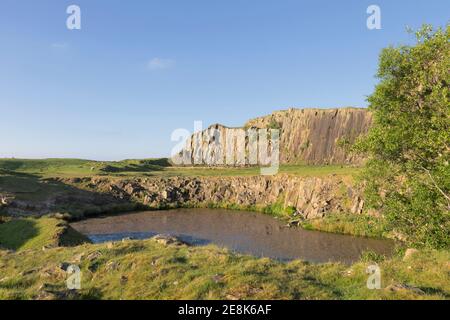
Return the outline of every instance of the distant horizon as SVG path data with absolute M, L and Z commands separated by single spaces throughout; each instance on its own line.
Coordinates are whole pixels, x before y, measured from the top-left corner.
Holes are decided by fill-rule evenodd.
M 426 23 L 443 28 L 448 22 L 450 3 L 446 0 L 412 2 L 380 0 L 375 3 L 380 8 L 380 29 L 368 28 L 368 8 L 374 3 L 370 0 L 338 2 L 322 0 L 307 2 L 295 0 L 271 1 L 239 1 L 213 2 L 206 0 L 191 2 L 136 1 L 130 4 L 115 0 L 78 1 L 42 0 L 38 3 L 21 0 L 5 0 L 0 15 L 0 36 L 3 40 L 0 55 L 0 135 L 8 138 L 0 140 L 0 156 L 30 159 L 63 158 L 94 159 L 98 161 L 168 157 L 176 142 L 171 141 L 171 133 L 181 127 L 192 132 L 194 121 L 202 121 L 205 126 L 218 123 L 233 127 L 239 126 L 249 119 L 259 117 L 293 105 L 313 106 L 322 109 L 350 106 L 367 107 L 367 99 L 377 83 L 376 75 L 380 50 L 389 46 L 414 43 L 414 36 L 405 31 L 409 27 L 416 30 Z M 71 4 L 80 8 L 80 23 L 70 28 L 68 9 Z
M 159 159 L 171 159 L 170 155 L 162 156 L 158 156 L 142 158 L 131 158 L 109 159 L 93 159 L 89 158 L 67 157 L 60 157 L 56 155 L 47 157 L 17 157 L 13 156 L 7 157 L 8 156 L 3 157 L 0 152 L 0 159 L 23 160 L 44 160 L 59 159 L 63 160 L 65 159 L 82 160 L 100 162 L 117 162 L 131 160 L 136 160 Z M 367 107 L 348 106 L 338 107 L 298 107 L 292 106 L 287 108 L 279 109 L 275 110 L 268 114 L 256 116 L 252 118 L 245 120 L 247 121 L 253 119 L 262 117 L 267 116 L 276 112 L 288 111 L 292 109 L 297 110 L 317 110 L 352 109 L 367 109 Z M 229 128 L 226 124 L 215 122 L 216 123 L 211 123 L 202 128 L 205 129 L 216 124 L 219 124 Z M 240 125 L 242 126 L 237 126 L 236 128 L 242 127 L 244 124 Z

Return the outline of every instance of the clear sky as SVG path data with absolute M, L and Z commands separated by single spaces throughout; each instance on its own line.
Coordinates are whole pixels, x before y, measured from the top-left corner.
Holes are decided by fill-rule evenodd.
M 205 126 L 218 122 L 232 126 L 242 125 L 247 119 L 290 107 L 323 107 L 366 106 L 366 98 L 373 90 L 379 50 L 391 44 L 409 43 L 414 39 L 405 32 L 406 26 L 416 28 L 426 22 L 440 27 L 449 22 L 450 0 L 413 1 L 409 0 L 382 1 L 376 0 L 309 1 L 291 0 L 129 0 L 0 0 L 0 157 L 42 158 L 47 157 L 70 157 L 106 160 L 168 156 L 175 143 L 170 140 L 171 132 L 179 127 L 193 130 L 193 121 L 202 120 Z M 381 9 L 382 30 L 370 30 L 366 27 L 367 7 L 376 3 Z M 81 9 L 81 30 L 66 29 L 67 7 L 76 3 Z

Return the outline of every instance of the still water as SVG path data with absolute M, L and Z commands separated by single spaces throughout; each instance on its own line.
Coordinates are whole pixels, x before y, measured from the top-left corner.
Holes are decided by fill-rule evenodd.
M 281 260 L 287 260 L 300 259 L 316 263 L 331 261 L 349 263 L 357 261 L 363 251 L 370 250 L 379 254 L 390 255 L 394 247 L 394 243 L 388 240 L 374 239 L 306 230 L 286 227 L 286 223 L 269 216 L 258 213 L 216 209 L 178 209 L 174 210 L 139 212 L 90 219 L 70 224 L 73 228 L 86 235 L 95 243 L 114 241 L 129 237 L 133 239 L 146 239 L 158 234 L 173 235 L 192 245 L 203 245 L 211 243 L 241 253 L 249 254 L 260 257 L 268 257 Z

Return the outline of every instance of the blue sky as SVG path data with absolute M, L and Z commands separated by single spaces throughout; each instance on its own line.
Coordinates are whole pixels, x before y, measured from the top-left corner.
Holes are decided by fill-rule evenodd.
M 193 121 L 202 120 L 205 126 L 218 122 L 232 126 L 242 125 L 247 119 L 290 107 L 323 107 L 366 106 L 365 98 L 373 91 L 379 50 L 391 44 L 409 43 L 414 39 L 405 32 L 406 25 L 415 28 L 426 22 L 441 27 L 449 21 L 450 0 L 410 1 L 349 0 L 345 1 L 181 0 L 128 0 L 0 0 L 0 157 L 42 158 L 47 157 L 70 157 L 106 160 L 168 156 L 175 143 L 170 140 L 171 132 L 179 127 L 193 130 Z M 66 8 L 73 3 L 81 7 L 82 30 L 67 30 L 66 25 Z M 367 30 L 367 6 L 377 4 L 381 7 L 382 30 Z

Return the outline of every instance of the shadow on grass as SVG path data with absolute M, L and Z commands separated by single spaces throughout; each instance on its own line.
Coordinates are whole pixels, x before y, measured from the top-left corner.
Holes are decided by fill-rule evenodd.
M 23 173 L 16 172 L 7 170 L 0 170 L 0 192 L 13 193 L 28 193 L 36 191 L 40 186 L 41 184 L 38 177 L 31 174 Z
M 106 173 L 112 173 L 133 172 L 146 172 L 159 171 L 163 171 L 164 167 L 152 165 L 143 165 L 129 164 L 131 165 L 122 166 L 118 166 L 108 165 L 101 169 L 99 170 Z
M 171 164 L 167 158 L 161 158 L 163 159 L 158 159 L 140 160 L 136 162 L 134 161 L 128 161 L 126 160 L 114 163 L 112 162 L 101 169 L 100 171 L 108 173 L 136 172 L 145 172 L 150 173 L 153 171 L 163 171 L 167 167 L 171 166 Z
M 91 288 L 83 292 L 82 293 L 80 298 L 83 300 L 101 300 L 103 295 L 101 290 L 97 288 Z
M 20 160 L 8 161 L 0 160 L 0 165 L 1 167 L 0 172 L 1 175 L 2 171 L 12 171 L 16 170 L 20 168 L 24 165 L 24 162 Z
M 56 179 L 43 179 L 36 175 L 5 170 L 0 171 L 0 194 L 8 196 L 12 198 L 11 203 L 3 207 L 2 212 L 10 213 L 21 216 L 38 216 L 50 213 L 60 213 L 65 215 L 69 219 L 74 220 L 86 217 L 100 214 L 132 211 L 139 208 L 139 204 L 129 199 L 119 199 L 110 194 L 103 193 L 79 188 L 70 184 L 65 183 Z
M 7 223 L 0 225 L 0 246 L 8 249 L 15 250 L 20 248 L 31 239 L 38 235 L 38 230 L 36 226 L 36 222 L 31 220 L 14 220 Z
M 450 299 L 450 294 L 447 292 L 443 290 L 437 288 L 425 287 L 418 287 L 427 294 L 432 295 L 439 295 L 443 296 L 446 299 Z

